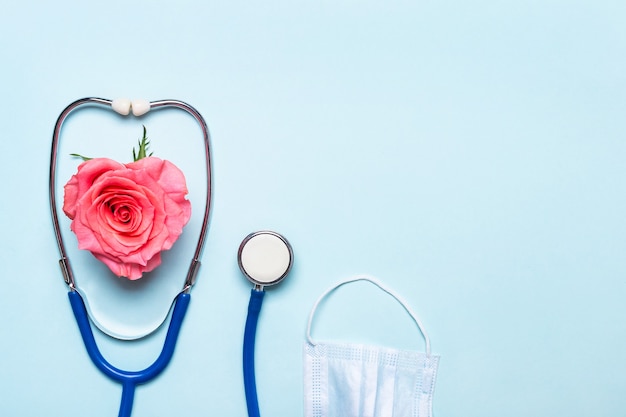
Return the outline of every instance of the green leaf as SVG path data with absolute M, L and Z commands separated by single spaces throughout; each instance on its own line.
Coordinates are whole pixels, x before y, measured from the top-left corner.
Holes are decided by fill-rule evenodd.
M 82 155 L 74 153 L 71 153 L 70 156 L 81 158 L 83 161 L 87 161 L 92 159 L 94 158 L 88 157 L 86 157 Z
M 133 152 L 133 161 L 136 162 L 143 158 L 152 156 L 153 152 L 148 153 L 149 143 L 147 136 L 147 130 L 144 124 L 143 129 L 143 136 L 138 142 L 139 149 L 137 150 L 133 147 L 132 154 Z M 84 161 L 88 161 L 94 158 L 84 156 L 76 153 L 70 153 L 71 156 L 80 158 Z
M 148 154 L 147 155 L 148 148 L 150 143 L 146 135 L 146 128 L 144 124 L 143 129 L 143 136 L 141 140 L 138 140 L 139 150 L 135 152 L 135 148 L 133 148 L 133 159 L 135 163 L 139 160 L 152 155 L 152 153 Z

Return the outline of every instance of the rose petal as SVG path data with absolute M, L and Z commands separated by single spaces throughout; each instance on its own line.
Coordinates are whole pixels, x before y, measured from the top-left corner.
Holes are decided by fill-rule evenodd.
M 76 211 L 76 205 L 78 200 L 93 184 L 103 173 L 123 167 L 124 165 L 107 158 L 94 158 L 80 164 L 76 174 L 72 176 L 64 188 L 64 201 L 63 210 L 70 219 L 74 219 Z

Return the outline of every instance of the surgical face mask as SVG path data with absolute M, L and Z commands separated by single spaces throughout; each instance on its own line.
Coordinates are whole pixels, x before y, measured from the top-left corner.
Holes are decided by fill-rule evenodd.
M 401 298 L 374 278 L 362 276 L 337 283 L 323 294 L 318 300 L 310 313 L 307 330 L 307 340 L 304 347 L 304 417 L 432 417 L 432 402 L 439 356 L 430 354 L 430 342 L 421 322 Z M 425 340 L 426 344 L 426 353 L 356 344 L 319 343 L 311 338 L 311 328 L 316 309 L 321 301 L 331 292 L 342 285 L 359 280 L 369 281 L 396 299 L 411 316 Z

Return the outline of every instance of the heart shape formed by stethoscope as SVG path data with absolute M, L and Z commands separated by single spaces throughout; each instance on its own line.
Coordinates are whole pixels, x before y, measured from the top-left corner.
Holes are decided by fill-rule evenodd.
M 208 128 L 203 118 L 194 108 L 183 102 L 171 100 L 154 101 L 136 100 L 87 98 L 76 101 L 66 108 L 57 121 L 54 133 L 51 160 L 50 195 L 54 226 L 61 255 L 60 261 L 66 283 L 81 295 L 90 319 L 100 330 L 112 337 L 125 340 L 133 340 L 149 335 L 164 323 L 178 294 L 189 291 L 194 282 L 208 227 L 211 198 L 211 166 Z M 70 157 L 70 153 L 107 157 L 120 161 L 128 160 L 130 150 L 141 130 L 141 125 L 149 122 L 149 133 L 156 155 L 170 160 L 183 162 L 192 209 L 192 216 L 180 238 L 170 250 L 162 252 L 162 264 L 153 271 L 144 274 L 143 278 L 133 281 L 115 276 L 88 252 L 79 250 L 75 236 L 69 232 L 69 219 L 57 213 L 62 202 L 56 199 L 63 194 L 63 186 L 75 171 L 78 163 Z M 199 123 L 203 140 L 203 148 L 197 147 L 197 125 Z M 80 117 L 73 117 L 65 123 L 67 116 L 80 108 Z M 167 108 L 180 109 L 184 112 L 162 112 Z M 189 125 L 189 114 L 197 122 Z M 59 142 L 63 126 L 63 144 Z

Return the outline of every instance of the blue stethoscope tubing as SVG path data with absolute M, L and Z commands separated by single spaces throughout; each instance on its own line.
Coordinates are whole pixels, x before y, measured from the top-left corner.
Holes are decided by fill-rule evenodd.
M 243 349 L 243 365 L 244 387 L 247 408 L 249 417 L 260 417 L 255 374 L 255 347 L 256 331 L 259 317 L 261 310 L 265 292 L 262 289 L 252 288 L 248 306 L 248 312 L 245 325 Z
M 92 331 L 83 299 L 77 291 L 70 291 L 68 294 L 71 306 L 85 346 L 89 356 L 97 368 L 108 377 L 122 385 L 122 396 L 118 417 L 126 417 L 131 415 L 136 386 L 156 378 L 168 365 L 172 357 L 177 340 L 190 300 L 190 295 L 186 293 L 181 293 L 177 296 L 165 341 L 161 353 L 152 365 L 140 371 L 127 371 L 114 367 L 103 357 L 98 348 Z
M 146 111 L 163 108 L 178 108 L 190 114 L 198 123 L 202 131 L 206 166 L 207 189 L 203 221 L 195 251 L 189 267 L 183 288 L 175 298 L 169 326 L 161 353 L 152 365 L 140 371 L 125 371 L 115 367 L 105 360 L 96 344 L 84 302 L 78 290 L 63 241 L 56 203 L 56 178 L 57 156 L 61 130 L 64 120 L 76 109 L 89 106 L 99 106 L 116 110 L 115 101 L 101 98 L 90 97 L 74 101 L 63 110 L 56 122 L 53 134 L 51 152 L 49 182 L 49 197 L 54 231 L 61 258 L 59 262 L 64 280 L 69 288 L 69 300 L 87 352 L 95 366 L 105 375 L 122 385 L 122 396 L 118 417 L 127 417 L 131 415 L 136 386 L 147 382 L 157 377 L 168 365 L 173 355 L 174 350 L 190 300 L 189 291 L 195 283 L 200 264 L 200 259 L 207 235 L 210 217 L 212 184 L 211 165 L 210 137 L 207 125 L 203 117 L 195 108 L 184 102 L 176 100 L 162 100 L 146 103 L 148 106 Z

